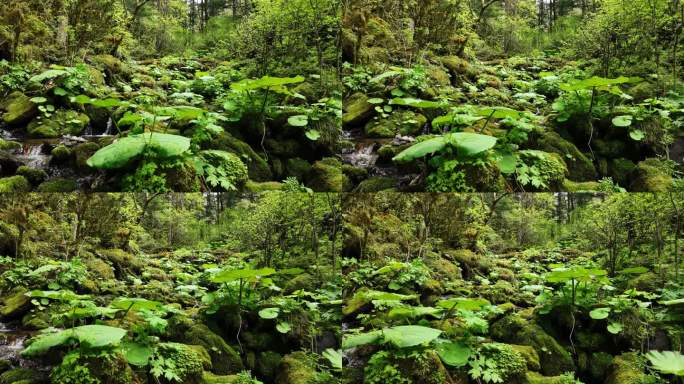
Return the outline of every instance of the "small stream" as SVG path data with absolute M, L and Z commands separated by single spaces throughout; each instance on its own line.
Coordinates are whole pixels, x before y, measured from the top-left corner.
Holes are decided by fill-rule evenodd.
M 0 322 L 0 360 L 6 360 L 11 362 L 13 366 L 17 367 L 34 368 L 39 368 L 35 361 L 27 360 L 21 357 L 20 353 L 24 348 L 24 342 L 31 336 L 30 332 L 17 329 L 8 324 Z

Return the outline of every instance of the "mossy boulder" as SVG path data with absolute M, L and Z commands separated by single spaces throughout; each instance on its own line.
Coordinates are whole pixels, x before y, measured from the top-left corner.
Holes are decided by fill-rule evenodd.
M 302 273 L 290 279 L 283 287 L 284 291 L 290 293 L 302 289 L 309 291 L 314 291 L 318 282 L 316 278 L 312 275 L 308 273 Z
M 33 185 L 38 185 L 48 177 L 47 173 L 44 170 L 30 167 L 28 166 L 19 166 L 16 172 L 17 174 L 23 176 Z
M 0 104 L 0 109 L 4 110 L 3 120 L 6 124 L 13 125 L 19 125 L 27 123 L 33 119 L 38 113 L 37 105 L 31 101 L 29 97 L 18 91 L 15 91 L 6 97 Z
M 563 191 L 570 192 L 579 192 L 594 191 L 598 191 L 601 186 L 599 182 L 595 181 L 576 182 L 568 179 L 564 179 L 561 186 Z
M 77 169 L 81 172 L 85 172 L 92 171 L 92 168 L 87 164 L 87 160 L 96 152 L 101 148 L 97 143 L 93 142 L 87 142 L 76 145 L 73 149 L 75 160 L 75 164 Z
M 613 356 L 608 353 L 604 352 L 596 352 L 591 354 L 590 359 L 588 366 L 589 376 L 596 382 L 600 382 L 606 377 L 607 373 L 611 366 L 613 362 Z
M 249 180 L 245 183 L 244 190 L 253 193 L 260 193 L 266 191 L 283 190 L 284 184 L 280 182 L 273 181 L 261 182 L 257 182 Z
M 86 127 L 90 122 L 90 118 L 85 114 L 71 110 L 59 110 L 54 115 L 49 118 L 43 117 L 39 117 L 31 122 L 27 128 L 27 132 L 30 137 L 41 138 L 56 138 L 65 135 L 72 135 L 77 136 L 82 134 Z
M 97 254 L 105 260 L 108 260 L 114 267 L 115 273 L 117 277 L 122 278 L 128 273 L 138 273 L 144 268 L 144 264 L 140 259 L 121 249 L 112 248 L 114 249 L 101 249 L 96 251 Z
M 0 359 L 0 374 L 11 369 L 12 365 L 12 363 L 8 360 L 6 360 Z
M 31 190 L 31 186 L 28 180 L 23 176 L 19 175 L 8 177 L 0 178 L 0 193 L 15 193 L 28 192 Z
M 528 370 L 533 371 L 539 371 L 541 368 L 539 356 L 536 350 L 532 346 L 522 345 L 517 345 L 511 344 L 510 347 L 524 358 Z
M 345 127 L 362 126 L 371 119 L 374 113 L 374 108 L 372 104 L 368 103 L 368 97 L 361 93 L 355 93 L 345 101 L 343 119 L 343 124 Z
M 210 372 L 204 372 L 202 378 L 202 384 L 237 384 L 240 378 L 236 375 L 217 375 Z
M 7 151 L 13 151 L 20 150 L 22 149 L 22 145 L 20 142 L 2 139 L 0 137 L 0 150 Z
M 665 192 L 671 189 L 672 183 L 672 172 L 670 164 L 656 158 L 650 158 L 638 163 L 634 172 L 634 176 L 632 179 L 630 190 L 634 192 Z
M 640 291 L 654 291 L 661 287 L 660 276 L 653 272 L 646 272 L 635 277 L 629 280 L 627 284 L 628 287 L 636 289 Z
M 47 328 L 51 326 L 50 319 L 50 314 L 44 311 L 33 310 L 28 313 L 22 317 L 22 327 L 32 330 L 39 330 Z
M 583 153 L 571 142 L 562 138 L 558 133 L 551 131 L 545 131 L 540 134 L 536 141 L 535 149 L 560 155 L 563 160 L 568 166 L 569 178 L 574 181 L 584 181 L 595 180 L 597 176 L 596 170 L 590 158 Z
M 576 381 L 573 374 L 566 374 L 555 376 L 544 376 L 536 372 L 526 372 L 524 384 L 572 384 L 576 383 Z
M 383 119 L 376 119 L 368 123 L 365 128 L 366 135 L 369 137 L 382 138 L 391 138 L 398 134 L 405 135 L 415 136 L 420 134 L 427 122 L 427 118 L 423 115 L 412 111 L 405 110 L 392 113 L 389 118 Z
M 395 190 L 397 186 L 397 180 L 390 177 L 376 176 L 362 181 L 354 190 L 354 192 L 360 193 L 381 192 L 379 191 Z
M 44 182 L 40 184 L 37 188 L 37 192 L 62 192 L 60 193 L 68 192 L 72 192 L 78 189 L 78 184 L 74 179 L 64 178 L 56 178 Z
M 616 183 L 622 186 L 629 186 L 632 178 L 631 176 L 636 168 L 636 164 L 630 160 L 623 158 L 617 158 L 611 160 L 608 167 L 609 169 L 609 174 Z
M 490 328 L 490 333 L 493 339 L 513 344 L 532 346 L 538 353 L 540 360 L 541 372 L 545 375 L 552 376 L 575 370 L 574 362 L 570 353 L 557 342 L 553 337 L 548 334 L 537 324 L 521 317 L 515 314 L 510 314 L 495 322 Z
M 255 370 L 257 375 L 271 381 L 275 380 L 281 362 L 283 357 L 279 353 L 271 351 L 260 352 L 257 357 Z
M 102 54 L 103 55 L 98 55 L 91 58 L 92 63 L 101 70 L 104 71 L 109 84 L 113 85 L 117 79 L 128 79 L 131 75 L 131 68 L 125 63 L 112 55 Z
M 44 373 L 34 369 L 26 368 L 15 368 L 0 374 L 0 384 L 36 384 L 49 383 Z
M 73 154 L 72 150 L 68 147 L 62 144 L 61 144 L 52 149 L 51 153 L 52 157 L 51 162 L 59 164 L 64 163 L 70 160 Z
M 280 362 L 275 380 L 275 384 L 313 384 L 317 376 L 314 362 L 309 357 L 305 352 L 298 351 L 284 356 Z
M 643 361 L 636 352 L 627 352 L 613 358 L 611 363 L 608 369 L 609 373 L 604 382 L 604 384 L 641 384 L 646 382 L 647 376 L 644 372 L 644 363 Z
M 247 166 L 249 178 L 255 181 L 269 181 L 273 177 L 272 172 L 266 160 L 253 149 L 250 145 L 227 132 L 223 132 L 211 141 L 209 145 L 211 149 L 216 149 L 234 153 L 240 157 Z
M 110 264 L 99 258 L 95 257 L 90 257 L 85 259 L 84 263 L 89 271 L 93 277 L 99 280 L 110 280 L 115 279 L 115 274 L 113 269 Z
M 174 371 L 177 375 L 182 383 L 194 383 L 198 384 L 202 383 L 202 378 L 206 364 L 211 366 L 211 362 L 207 360 L 208 356 L 207 351 L 200 346 L 193 346 L 179 343 L 165 342 L 158 345 L 157 350 L 157 354 L 165 360 L 172 363 L 175 367 Z
M 437 86 L 444 87 L 451 85 L 451 78 L 448 72 L 438 66 L 431 66 L 427 68 L 427 75 Z
M 305 181 L 310 171 L 311 171 L 312 165 L 307 161 L 298 157 L 288 158 L 285 163 L 285 175 L 288 177 L 295 177 L 301 182 Z
M 438 58 L 442 65 L 450 71 L 452 75 L 456 76 L 463 75 L 471 75 L 472 71 L 471 67 L 467 60 L 457 56 L 446 56 Z
M 240 355 L 218 335 L 212 331 L 205 325 L 184 316 L 177 315 L 169 320 L 169 326 L 168 330 L 170 339 L 179 342 L 195 345 L 200 345 L 205 348 L 211 357 L 212 367 L 211 372 L 222 375 L 237 373 L 243 370 L 244 368 Z
M 342 163 L 338 160 L 334 158 L 325 158 L 314 163 L 311 170 L 308 186 L 317 192 L 342 192 L 348 190 L 350 186 L 350 181 L 343 171 Z
M 31 307 L 30 298 L 26 294 L 29 292 L 24 288 L 18 288 L 2 299 L 2 306 L 0 306 L 0 317 L 5 318 L 12 319 L 20 317 L 27 313 Z

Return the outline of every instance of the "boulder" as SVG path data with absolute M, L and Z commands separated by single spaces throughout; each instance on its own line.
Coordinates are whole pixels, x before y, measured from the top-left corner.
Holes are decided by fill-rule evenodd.
M 255 181 L 268 181 L 272 179 L 272 173 L 267 162 L 247 143 L 236 138 L 228 132 L 223 132 L 209 143 L 210 149 L 216 149 L 234 153 L 239 156 L 242 161 L 247 165 L 249 178 Z
M 342 192 L 348 190 L 350 186 L 349 178 L 344 173 L 342 167 L 342 163 L 338 160 L 334 158 L 325 158 L 314 163 L 311 171 L 308 186 L 317 192 Z
M 90 118 L 85 114 L 71 110 L 59 110 L 54 115 L 49 118 L 43 117 L 38 117 L 29 124 L 27 128 L 27 132 L 30 137 L 39 138 L 57 138 L 66 135 L 78 136 L 82 134 L 90 122 Z
M 10 125 L 19 125 L 27 123 L 33 119 L 38 113 L 37 105 L 31 101 L 29 97 L 18 91 L 15 91 L 5 98 L 1 104 L 0 102 L 0 109 L 4 110 L 3 119 L 4 122 Z
M 56 178 L 44 182 L 37 186 L 37 192 L 62 192 L 60 193 L 68 192 L 72 192 L 78 189 L 78 184 L 74 179 L 62 178 Z
M 365 128 L 365 132 L 368 137 L 385 138 L 391 138 L 398 134 L 405 136 L 416 136 L 421 134 L 423 129 L 427 123 L 427 119 L 424 115 L 406 110 L 393 112 L 388 119 L 376 119 L 368 123 Z
M 20 175 L 10 177 L 0 178 L 0 193 L 15 193 L 28 192 L 31 190 L 31 186 L 29 182 L 25 177 Z
M 575 181 L 588 181 L 597 179 L 597 172 L 590 158 L 583 153 L 571 142 L 562 138 L 558 133 L 551 131 L 544 131 L 537 139 L 534 148 L 542 151 L 559 154 L 568 166 L 569 178 Z
M 281 361 L 278 370 L 275 381 L 275 384 L 310 384 L 316 379 L 316 371 L 314 362 L 307 356 L 305 352 L 298 351 L 284 356 Z
M 603 384 L 640 384 L 646 382 L 647 376 L 640 367 L 643 367 L 643 361 L 636 352 L 627 352 L 613 358 L 612 362 L 608 369 L 609 373 Z
M 2 299 L 2 306 L 0 306 L 0 317 L 5 318 L 12 319 L 20 317 L 27 313 L 31 307 L 30 298 L 26 294 L 29 292 L 24 288 L 19 288 L 14 290 L 11 294 L 3 298 Z
M 630 191 L 637 192 L 667 192 L 672 187 L 672 172 L 671 167 L 668 163 L 656 158 L 650 158 L 638 163 L 634 172 L 634 176 L 631 183 Z
M 368 97 L 361 93 L 355 93 L 345 101 L 344 105 L 343 124 L 346 127 L 361 126 L 371 119 L 374 113 L 374 108 L 372 104 L 368 103 Z

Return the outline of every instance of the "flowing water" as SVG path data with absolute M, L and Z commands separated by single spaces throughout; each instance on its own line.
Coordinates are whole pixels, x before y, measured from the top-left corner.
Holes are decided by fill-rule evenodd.
M 44 169 L 48 167 L 51 157 L 50 152 L 51 148 L 47 142 L 40 140 L 27 140 L 22 143 L 22 148 L 16 156 L 22 163 L 30 167 L 40 169 Z
M 6 360 L 11 362 L 13 366 L 24 367 L 37 367 L 35 362 L 23 359 L 19 353 L 24 349 L 24 343 L 30 336 L 30 332 L 18 330 L 8 324 L 0 322 L 0 360 Z

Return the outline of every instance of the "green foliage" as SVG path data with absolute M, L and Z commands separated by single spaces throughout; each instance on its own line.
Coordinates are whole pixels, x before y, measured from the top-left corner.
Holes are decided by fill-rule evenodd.
M 73 341 L 77 341 L 82 348 L 100 348 L 112 346 L 118 344 L 122 338 L 126 335 L 126 330 L 114 327 L 99 325 L 85 325 L 61 331 L 40 335 L 21 353 L 28 357 L 43 354 L 51 348 L 67 344 Z
M 684 376 L 684 355 L 678 352 L 670 351 L 666 351 L 662 352 L 658 351 L 650 351 L 646 356 L 655 369 L 665 374 L 673 374 L 677 376 Z
M 182 136 L 151 132 L 149 133 L 128 136 L 120 139 L 116 142 L 99 150 L 91 157 L 87 161 L 88 165 L 95 168 L 108 169 L 115 169 L 123 167 L 147 151 L 154 153 L 154 155 L 162 159 L 173 158 L 181 155 L 190 148 L 190 139 L 186 138 Z

